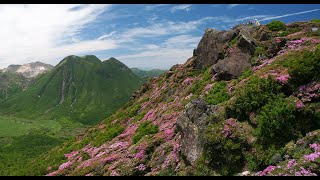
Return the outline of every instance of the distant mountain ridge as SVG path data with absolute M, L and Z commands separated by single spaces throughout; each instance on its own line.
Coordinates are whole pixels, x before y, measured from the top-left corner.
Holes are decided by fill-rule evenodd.
M 48 116 L 56 118 L 63 117 L 68 117 L 85 124 L 93 124 L 101 120 L 114 112 L 118 108 L 128 101 L 132 93 L 142 84 L 142 80 L 132 72 L 129 68 L 119 61 L 114 58 L 104 61 L 99 60 L 96 56 L 89 55 L 81 57 L 72 55 L 65 58 L 55 67 L 49 72 L 44 74 L 33 80 L 26 90 L 4 101 L 0 102 L 0 113 L 29 117 Z M 10 71 L 16 71 L 16 66 L 11 66 Z
M 1 71 L 6 72 L 20 74 L 27 78 L 32 78 L 37 76 L 40 74 L 44 73 L 53 69 L 54 67 L 54 66 L 37 61 L 38 62 L 27 63 L 29 64 L 17 65 L 10 65 L 6 68 Z
M 140 77 L 157 77 L 166 72 L 168 71 L 166 70 L 155 69 L 149 70 L 144 70 L 137 68 L 130 68 L 133 72 L 134 73 Z

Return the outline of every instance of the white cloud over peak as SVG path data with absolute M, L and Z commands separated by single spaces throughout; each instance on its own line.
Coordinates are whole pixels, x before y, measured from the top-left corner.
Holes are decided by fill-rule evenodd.
M 79 34 L 80 30 L 86 25 L 92 22 L 103 12 L 108 9 L 110 5 L 78 5 L 74 4 L 70 5 L 46 4 L 34 4 L 30 5 L 0 5 L 0 22 L 1 26 L 0 31 L 0 38 L 2 42 L 0 45 L 0 67 L 2 68 L 10 64 L 20 64 L 37 60 L 49 63 L 55 63 L 65 56 L 72 54 L 79 54 L 97 50 L 101 50 L 114 48 L 117 46 L 116 42 L 109 40 L 95 39 L 97 40 L 81 40 Z

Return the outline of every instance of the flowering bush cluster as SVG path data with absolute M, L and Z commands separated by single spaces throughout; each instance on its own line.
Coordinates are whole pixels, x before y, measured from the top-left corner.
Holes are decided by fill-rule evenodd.
M 185 79 L 182 83 L 182 85 L 188 85 L 192 83 L 193 80 L 194 79 L 189 77 Z

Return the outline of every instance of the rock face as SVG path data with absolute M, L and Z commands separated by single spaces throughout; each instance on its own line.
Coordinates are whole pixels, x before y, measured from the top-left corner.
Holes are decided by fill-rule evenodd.
M 181 151 L 190 163 L 194 164 L 195 160 L 201 156 L 203 151 L 203 147 L 201 141 L 201 135 L 207 126 L 208 124 L 208 119 L 214 110 L 216 106 L 211 106 L 206 103 L 203 99 L 196 99 L 187 104 L 185 112 L 178 118 L 177 123 L 177 127 L 181 135 Z
M 226 54 L 226 58 L 220 60 L 214 65 L 212 69 L 212 73 L 215 74 L 217 79 L 220 80 L 229 80 L 240 76 L 245 70 L 251 66 L 250 60 L 255 50 L 256 46 L 255 40 L 252 37 L 249 31 L 245 29 L 241 29 L 239 35 L 236 45 L 230 48 L 229 49 Z
M 3 71 L 13 73 L 20 74 L 27 78 L 32 78 L 38 76 L 38 75 L 51 70 L 55 67 L 54 66 L 47 64 L 39 62 L 33 62 L 35 63 L 31 63 L 22 65 L 11 65 Z
M 215 74 L 216 74 L 216 78 L 219 80 L 229 80 L 240 76 L 251 64 L 250 65 L 250 60 L 251 56 L 248 54 L 244 53 L 243 54 L 239 48 L 235 48 L 234 53 L 224 59 L 219 61 L 218 63 L 213 66 L 212 73 Z
M 239 76 L 251 65 L 250 60 L 255 50 L 256 46 L 256 40 L 252 37 L 256 30 L 254 26 L 241 26 L 232 30 L 226 31 L 220 31 L 212 29 L 207 29 L 196 50 L 194 50 L 193 57 L 185 64 L 190 64 L 196 69 L 202 69 L 213 65 L 212 73 L 216 74 L 216 77 L 221 80 L 229 80 L 235 78 Z M 231 42 L 235 40 L 235 44 Z
M 212 29 L 207 29 L 198 46 L 197 49 L 195 49 L 193 54 L 194 58 L 194 65 L 196 69 L 201 69 L 217 63 L 218 60 L 224 58 L 224 48 L 223 50 L 224 45 L 230 41 L 237 36 L 236 30 L 224 31 L 220 31 Z

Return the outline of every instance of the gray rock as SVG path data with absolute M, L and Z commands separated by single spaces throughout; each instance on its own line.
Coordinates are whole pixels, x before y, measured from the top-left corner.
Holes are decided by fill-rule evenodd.
M 215 110 L 217 106 L 211 106 L 206 103 L 203 99 L 195 99 L 186 105 L 186 109 L 184 113 L 178 118 L 177 123 L 177 127 L 182 136 L 181 150 L 184 155 L 191 164 L 194 164 L 195 160 L 201 156 L 203 151 L 203 147 L 201 142 L 202 134 L 205 130 L 208 124 L 208 119 Z
M 269 162 L 270 164 L 275 165 L 281 161 L 282 159 L 281 155 L 277 153 L 274 155 L 273 155 Z
M 224 46 L 230 41 L 237 36 L 237 30 L 224 31 L 220 31 L 212 29 L 207 29 L 198 46 L 194 51 L 193 55 L 194 57 L 194 67 L 197 69 L 202 69 L 206 67 L 210 66 L 216 63 L 219 59 L 223 59 L 224 57 Z
M 219 61 L 218 63 L 213 66 L 212 71 L 213 74 L 216 74 L 216 79 L 219 80 L 230 80 L 234 78 L 238 77 L 251 66 L 250 62 L 251 56 L 249 54 L 242 52 L 242 50 L 238 48 L 235 48 L 234 52 L 224 59 Z

